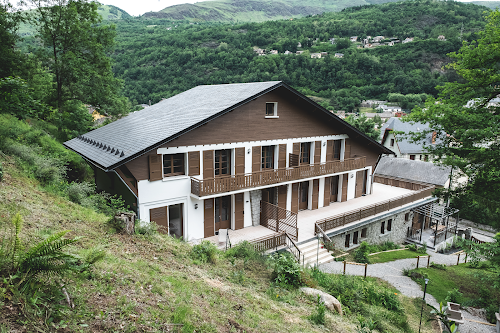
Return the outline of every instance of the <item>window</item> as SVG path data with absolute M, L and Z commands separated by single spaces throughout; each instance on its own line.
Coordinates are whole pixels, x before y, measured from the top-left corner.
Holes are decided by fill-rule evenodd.
M 231 163 L 230 165 L 231 157 L 231 150 L 227 149 L 228 150 L 216 150 L 215 153 L 215 176 L 228 175 L 232 174 L 231 173 Z
M 367 236 L 367 228 L 363 228 L 361 232 L 361 238 L 366 238 Z
M 334 140 L 334 160 L 340 160 L 341 141 L 342 140 Z
M 273 102 L 269 103 L 266 103 L 266 117 L 272 117 L 277 116 L 277 103 Z
M 387 222 L 387 231 L 391 231 L 392 229 L 392 219 L 389 219 Z
M 390 139 L 390 147 L 394 147 L 395 140 L 394 139 Z
M 301 143 L 300 146 L 300 156 L 299 163 L 302 164 L 309 164 L 310 162 L 310 148 L 311 144 L 308 142 L 304 143 Z
M 384 234 L 385 232 L 385 221 L 381 223 L 381 232 L 379 233 Z
M 405 221 L 409 221 L 409 214 L 411 213 L 406 213 L 405 216 Z
M 349 248 L 350 246 L 350 234 L 347 234 L 345 240 L 345 248 Z
M 178 175 L 183 175 L 184 173 L 184 156 L 183 152 L 178 154 L 173 154 L 163 155 L 163 173 L 165 177 L 173 176 Z
M 415 160 L 415 155 L 410 155 L 410 160 Z
M 358 238 L 359 232 L 357 231 L 355 231 L 353 235 L 353 244 L 358 244 Z
M 274 146 L 263 146 L 262 149 L 262 170 L 267 169 L 273 169 L 274 167 Z

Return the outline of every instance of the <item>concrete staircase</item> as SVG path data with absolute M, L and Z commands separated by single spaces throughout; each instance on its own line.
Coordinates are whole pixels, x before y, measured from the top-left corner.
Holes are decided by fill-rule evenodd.
M 302 256 L 304 260 L 305 266 L 315 266 L 317 262 L 321 265 L 321 264 L 333 261 L 334 259 L 332 255 L 324 248 L 321 248 L 322 244 L 319 244 L 319 253 L 318 250 L 318 242 L 317 238 L 307 242 L 299 245 L 298 246 L 301 252 L 301 256 Z M 302 257 L 301 262 L 302 264 Z

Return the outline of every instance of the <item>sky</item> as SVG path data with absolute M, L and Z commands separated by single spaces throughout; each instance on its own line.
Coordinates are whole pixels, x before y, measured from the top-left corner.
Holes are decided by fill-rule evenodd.
M 133 16 L 138 16 L 151 11 L 159 11 L 167 7 L 179 4 L 188 3 L 193 3 L 202 1 L 204 0 L 100 0 L 99 2 L 106 5 L 113 5 L 125 11 Z

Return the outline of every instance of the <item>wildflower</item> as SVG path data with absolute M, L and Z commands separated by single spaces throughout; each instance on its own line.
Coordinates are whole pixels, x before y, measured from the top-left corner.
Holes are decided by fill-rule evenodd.
M 396 295 L 397 295 L 397 293 L 393 293 Z

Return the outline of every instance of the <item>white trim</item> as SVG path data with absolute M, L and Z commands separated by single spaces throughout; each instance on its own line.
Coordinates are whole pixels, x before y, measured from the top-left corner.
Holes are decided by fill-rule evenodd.
M 280 117 L 278 116 L 265 116 L 266 119 L 277 119 Z

